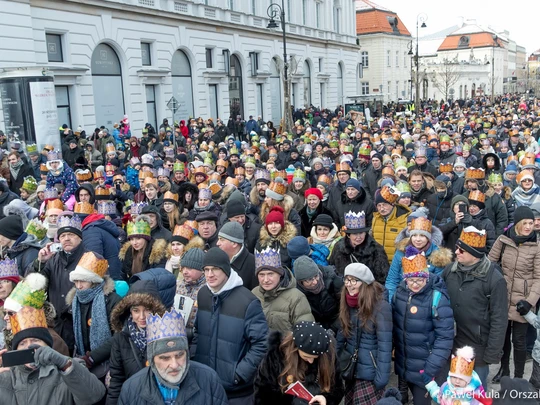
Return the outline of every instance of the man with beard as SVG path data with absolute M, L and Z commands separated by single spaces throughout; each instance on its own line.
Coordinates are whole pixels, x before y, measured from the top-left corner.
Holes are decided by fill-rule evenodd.
M 210 404 L 216 404 L 223 405 L 228 403 L 227 397 L 216 372 L 207 366 L 189 359 L 188 344 L 184 320 L 181 314 L 174 309 L 161 316 L 148 314 L 147 319 L 146 339 L 147 343 L 147 359 L 151 366 L 144 368 L 125 382 L 120 395 L 119 404 L 134 405 L 152 403 L 205 405 Z
M 260 212 L 261 205 L 262 205 L 266 196 L 266 190 L 270 182 L 270 173 L 266 170 L 260 169 L 255 171 L 254 178 L 255 186 L 251 190 L 249 194 L 250 212 L 258 216 Z
M 427 160 L 427 155 L 425 147 L 420 147 L 415 150 L 415 165 L 408 168 L 410 174 L 415 170 L 418 170 L 422 172 L 426 172 L 431 174 L 435 177 L 438 175 L 437 168 L 429 164 Z

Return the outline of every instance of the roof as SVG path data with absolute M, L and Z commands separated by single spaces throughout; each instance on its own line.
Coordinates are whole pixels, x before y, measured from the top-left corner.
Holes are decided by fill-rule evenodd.
M 383 11 L 392 12 L 392 11 L 377 4 L 371 1 L 367 0 L 356 0 L 355 3 L 356 11 L 359 11 L 374 10 L 374 9 Z
M 357 35 L 362 35 L 378 33 L 385 33 L 404 36 L 412 36 L 396 13 L 385 9 L 382 10 L 374 7 L 378 7 L 368 0 L 356 1 L 357 12 L 356 10 L 356 31 Z M 359 3 L 360 3 L 371 6 L 371 8 L 359 8 Z
M 441 45 L 439 46 L 438 51 L 478 48 L 483 47 L 491 47 L 495 46 L 499 47 L 503 47 L 502 41 L 498 38 L 496 43 L 491 32 L 481 32 L 477 33 L 467 34 L 463 33 L 457 34 L 455 33 L 445 38 Z

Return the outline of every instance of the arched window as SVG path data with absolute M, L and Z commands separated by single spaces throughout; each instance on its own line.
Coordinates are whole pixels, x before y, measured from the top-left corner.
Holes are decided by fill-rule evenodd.
M 311 104 L 311 69 L 309 64 L 308 61 L 304 61 L 303 69 L 303 73 L 304 97 L 304 103 L 305 107 L 309 107 Z
M 282 91 L 281 76 L 279 66 L 279 60 L 274 57 L 270 63 L 270 74 L 271 72 L 270 80 L 271 102 L 271 120 L 274 124 L 279 123 L 282 117 L 282 104 L 281 95 Z
M 103 43 L 97 46 L 92 54 L 91 63 L 92 82 L 93 86 L 96 126 L 111 126 L 122 119 L 125 113 L 123 91 L 121 64 L 117 54 L 112 47 Z
M 173 96 L 177 99 L 179 108 L 175 114 L 181 119 L 187 120 L 190 117 L 194 117 L 193 98 L 192 73 L 189 60 L 186 54 L 181 50 L 177 50 L 173 55 L 171 68 L 172 78 Z
M 244 117 L 243 104 L 243 94 L 242 73 L 242 69 L 239 58 L 235 55 L 231 55 L 230 60 L 229 83 L 229 103 L 230 115 L 234 118 L 239 115 L 243 118 Z
M 339 105 L 343 105 L 343 68 L 341 63 L 338 63 L 337 70 L 337 98 L 338 96 L 337 103 Z
M 471 97 L 475 97 L 476 91 L 476 84 L 474 83 L 472 84 L 471 93 Z

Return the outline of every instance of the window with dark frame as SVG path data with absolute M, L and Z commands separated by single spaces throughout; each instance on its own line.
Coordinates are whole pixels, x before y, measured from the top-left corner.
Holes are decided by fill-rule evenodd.
M 145 66 L 151 66 L 151 44 L 147 42 L 141 42 L 141 51 L 142 65 Z
M 64 62 L 63 56 L 62 41 L 62 35 L 58 34 L 46 34 L 46 42 L 48 61 L 51 62 Z
M 206 48 L 206 68 L 210 69 L 213 68 L 213 60 L 212 55 L 213 49 L 211 48 Z

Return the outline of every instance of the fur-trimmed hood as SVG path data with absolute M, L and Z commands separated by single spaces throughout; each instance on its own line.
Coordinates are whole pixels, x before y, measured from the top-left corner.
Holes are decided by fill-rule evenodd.
M 225 186 L 224 186 L 220 193 L 219 199 L 218 197 L 215 202 L 221 206 L 225 206 L 229 198 L 232 194 L 233 192 L 237 190 L 237 188 L 233 185 L 227 185 Z
M 156 297 L 151 294 L 137 292 L 135 293 L 129 294 L 120 301 L 113 309 L 110 316 L 110 321 L 111 327 L 114 332 L 121 332 L 124 326 L 125 322 L 129 316 L 130 310 L 131 307 L 140 305 L 145 307 L 153 314 L 157 314 L 162 316 L 166 309 L 162 302 Z
M 443 235 L 441 230 L 437 226 L 432 226 L 432 238 L 431 242 L 437 246 L 441 246 L 443 243 Z M 409 231 L 408 227 L 405 227 L 398 235 L 395 240 L 396 246 L 398 249 L 403 251 L 406 248 L 400 249 L 398 245 L 406 238 L 406 244 L 408 244 L 410 238 Z
M 106 275 L 104 277 L 104 283 L 103 292 L 105 296 L 107 296 L 112 293 L 115 292 L 115 285 L 114 281 L 110 276 Z M 68 293 L 66 296 L 66 304 L 70 306 L 72 305 L 75 296 L 76 290 L 74 286 Z
M 164 239 L 154 239 L 151 247 L 151 251 L 148 258 L 148 261 L 150 265 L 156 264 L 160 262 L 167 257 L 167 252 L 168 242 Z M 120 260 L 123 261 L 125 260 L 128 249 L 131 248 L 131 242 L 127 241 L 120 250 L 119 255 Z
M 38 209 L 34 208 L 29 205 L 24 201 L 20 199 L 15 199 L 5 206 L 3 208 L 3 213 L 6 217 L 11 215 L 15 215 L 21 218 L 23 229 L 25 229 L 29 221 L 37 216 L 39 212 Z
M 284 209 L 284 219 L 288 219 L 291 211 L 294 207 L 295 203 L 293 199 L 290 195 L 285 194 L 283 199 L 279 205 Z M 270 210 L 266 202 L 263 202 L 261 206 L 261 210 L 259 215 L 260 219 L 263 224 L 265 223 L 265 219 L 268 214 Z
M 260 200 L 259 197 L 258 191 L 255 185 L 254 185 L 251 190 L 249 194 L 249 201 L 252 205 L 257 206 L 258 206 L 262 204 L 264 200 Z
M 279 242 L 281 246 L 285 248 L 290 241 L 297 235 L 297 231 L 295 226 L 289 221 L 285 221 L 285 226 L 284 228 L 277 237 L 278 238 L 273 238 L 268 232 L 266 226 L 262 226 L 260 232 L 260 238 L 259 238 L 261 246 L 264 248 L 268 246 L 275 240 Z
M 436 267 L 443 268 L 445 267 L 453 261 L 453 255 L 451 250 L 443 247 L 438 247 L 438 249 L 435 249 L 436 244 L 432 241 L 430 247 L 426 253 L 428 262 Z M 398 242 L 396 241 L 396 249 L 404 253 L 406 248 L 409 244 L 410 238 L 407 237 Z
M 199 248 L 203 251 L 205 247 L 205 243 L 204 241 L 200 236 L 196 235 L 185 245 L 182 255 L 186 253 L 189 250 L 195 248 Z M 167 257 L 170 259 L 172 255 L 171 244 L 170 242 L 167 247 Z

